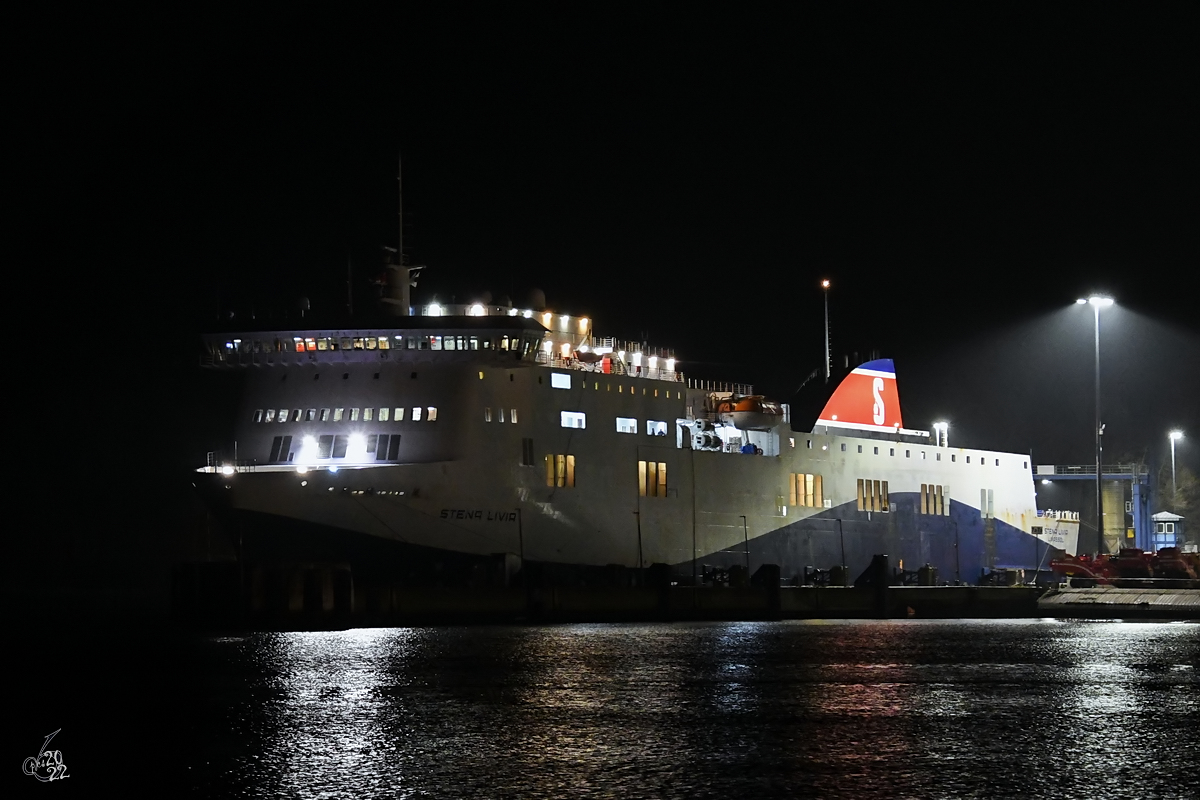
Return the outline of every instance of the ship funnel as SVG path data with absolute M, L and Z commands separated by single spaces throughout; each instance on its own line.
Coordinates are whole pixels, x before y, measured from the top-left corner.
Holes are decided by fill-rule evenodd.
M 817 421 L 818 425 L 868 431 L 895 432 L 903 427 L 897 388 L 894 364 L 891 359 L 878 359 L 867 362 L 856 368 L 844 378 L 825 406 Z

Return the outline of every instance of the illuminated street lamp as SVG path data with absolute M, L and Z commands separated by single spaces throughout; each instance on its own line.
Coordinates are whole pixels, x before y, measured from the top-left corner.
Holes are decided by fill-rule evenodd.
M 1169 437 L 1171 448 L 1172 486 L 1172 510 L 1177 512 L 1175 457 L 1175 442 L 1183 437 L 1183 431 L 1175 430 L 1169 433 Z
M 831 371 L 830 340 L 829 333 L 828 291 L 830 287 L 830 281 L 827 279 L 821 281 L 824 297 L 825 323 L 825 379 L 827 384 L 829 382 Z
M 1097 555 L 1103 551 L 1103 519 L 1101 485 L 1102 479 L 1102 442 L 1103 424 L 1101 420 L 1100 385 L 1100 338 L 1099 318 L 1100 309 L 1112 306 L 1114 302 L 1112 298 L 1098 295 L 1094 295 L 1086 299 L 1076 300 L 1077 305 L 1087 304 L 1092 305 L 1094 312 L 1095 372 L 1095 431 L 1096 477 L 1097 533 Z

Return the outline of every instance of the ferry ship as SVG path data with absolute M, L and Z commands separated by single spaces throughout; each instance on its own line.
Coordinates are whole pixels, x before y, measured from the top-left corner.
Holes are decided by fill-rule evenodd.
M 949 446 L 946 432 L 909 429 L 903 424 L 894 363 L 882 358 L 857 365 L 837 383 L 815 425 L 796 431 L 789 407 L 755 394 L 753 387 L 688 379 L 674 351 L 597 336 L 590 318 L 508 303 L 410 305 L 411 268 L 396 264 L 385 284 L 387 316 L 353 324 L 307 321 L 290 330 L 266 324 L 203 334 L 203 366 L 238 374 L 241 403 L 228 439 L 197 471 L 196 484 L 234 530 L 246 561 L 333 561 L 350 564 L 355 573 L 417 584 L 453 580 L 500 562 L 519 570 L 528 566 L 585 582 L 615 565 L 635 569 L 667 564 L 674 581 L 685 585 L 734 568 L 753 574 L 764 564 L 778 565 L 783 583 L 801 583 L 815 571 L 840 566 L 853 578 L 879 553 L 908 573 L 932 565 L 943 582 L 972 582 L 999 568 L 1045 569 L 1065 549 L 1061 532 L 1038 517 L 1029 455 Z

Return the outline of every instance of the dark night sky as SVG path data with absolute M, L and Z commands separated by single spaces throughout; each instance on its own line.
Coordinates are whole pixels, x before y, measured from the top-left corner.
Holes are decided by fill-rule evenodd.
M 599 332 L 676 347 L 688 375 L 751 382 L 784 401 L 822 358 L 820 277 L 831 277 L 834 352 L 877 350 L 896 359 L 906 425 L 925 429 L 938 416 L 952 421 L 952 443 L 1035 453 L 1035 461 L 1086 462 L 1092 458 L 1091 316 L 1074 298 L 1100 288 L 1120 304 L 1103 317 L 1104 393 L 1112 450 L 1161 457 L 1171 426 L 1190 432 L 1179 458 L 1200 470 L 1200 326 L 1195 312 L 1200 174 L 1196 5 L 1168 3 L 1049 10 L 1004 3 L 940 13 L 901 6 L 857 6 L 833 15 L 777 6 L 749 12 L 727 6 L 602 4 L 590 10 L 406 3 L 389 17 L 285 9 L 218 15 L 207 9 L 29 21 L 13 83 L 28 142 L 18 168 L 31 180 L 25 211 L 37 267 L 16 279 L 26 298 L 88 309 L 95 323 L 130 332 L 90 366 L 115 408 L 143 407 L 146 432 L 163 458 L 185 466 L 207 448 L 184 418 L 199 419 L 191 346 L 221 306 L 279 314 L 307 295 L 317 311 L 342 305 L 347 256 L 354 258 L 360 303 L 383 244 L 395 245 L 395 157 L 404 151 L 406 249 L 411 262 L 429 265 L 416 296 L 466 300 L 486 290 L 522 301 L 530 287 L 543 288 L 552 309 L 593 316 Z

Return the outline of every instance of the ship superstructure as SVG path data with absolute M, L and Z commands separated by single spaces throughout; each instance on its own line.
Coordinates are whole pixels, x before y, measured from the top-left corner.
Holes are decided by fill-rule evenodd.
M 428 570 L 460 568 L 500 555 L 570 571 L 667 563 L 680 581 L 691 581 L 708 569 L 778 564 L 785 582 L 801 578 L 808 569 L 843 564 L 856 574 L 879 552 L 910 570 L 931 563 L 945 580 L 974 580 L 982 570 L 1048 564 L 1049 534 L 1041 534 L 1028 455 L 949 447 L 942 437 L 901 426 L 894 366 L 885 358 L 862 365 L 841 383 L 812 431 L 794 431 L 788 406 L 756 395 L 751 386 L 688 380 L 673 351 L 595 336 L 590 318 L 500 304 L 428 305 L 368 325 L 225 331 L 204 336 L 206 367 L 239 371 L 243 384 L 235 432 L 198 475 L 211 500 L 252 540 L 251 557 L 300 560 L 316 558 L 399 565 L 415 580 Z

